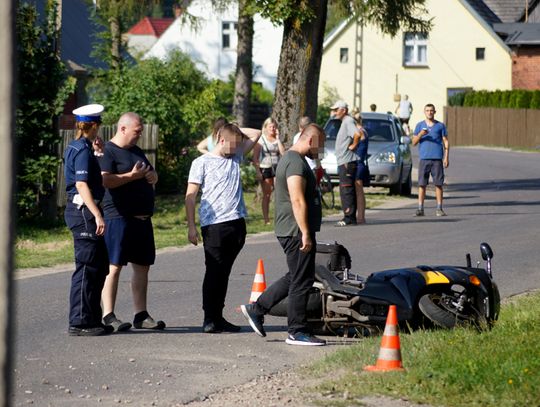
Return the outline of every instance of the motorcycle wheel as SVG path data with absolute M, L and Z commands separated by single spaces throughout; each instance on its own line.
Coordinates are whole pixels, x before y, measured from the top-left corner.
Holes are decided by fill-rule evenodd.
M 445 305 L 442 304 L 441 299 L 441 295 L 436 293 L 429 293 L 431 294 L 426 294 L 421 297 L 418 304 L 420 310 L 428 319 L 436 325 L 443 328 L 451 329 L 456 327 L 465 325 L 472 322 L 474 318 L 461 315 L 458 310 L 452 311 Z

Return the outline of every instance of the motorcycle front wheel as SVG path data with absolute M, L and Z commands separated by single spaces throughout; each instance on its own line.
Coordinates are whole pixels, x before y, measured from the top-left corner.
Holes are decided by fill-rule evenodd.
M 452 306 L 451 301 L 444 301 L 443 295 L 439 293 L 430 293 L 422 296 L 419 301 L 418 305 L 421 312 L 432 322 L 437 326 L 444 328 L 450 329 L 472 323 L 476 322 L 478 319 L 478 315 L 464 315 L 456 308 Z

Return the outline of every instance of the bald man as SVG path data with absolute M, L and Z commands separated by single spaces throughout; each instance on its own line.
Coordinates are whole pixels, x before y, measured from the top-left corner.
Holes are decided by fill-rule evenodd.
M 325 133 L 317 124 L 310 124 L 302 132 L 298 140 L 284 155 L 280 160 L 276 170 L 275 197 L 275 234 L 284 251 L 289 271 L 284 276 L 265 290 L 255 303 L 241 306 L 241 310 L 252 328 L 259 336 L 265 336 L 263 317 L 270 309 L 284 298 L 288 296 L 288 336 L 285 342 L 290 345 L 300 345 L 317 346 L 326 345 L 325 341 L 312 335 L 307 323 L 306 309 L 309 291 L 314 282 L 315 274 L 316 234 L 320 229 L 322 215 L 320 198 L 317 192 L 315 177 L 305 158 L 317 159 L 322 156 L 324 149 Z
M 119 120 L 116 134 L 105 146 L 104 156 L 100 160 L 103 181 L 106 191 L 103 203 L 104 215 L 106 226 L 105 241 L 108 249 L 110 266 L 102 293 L 104 320 L 105 325 L 111 325 L 115 331 L 129 330 L 132 325 L 117 318 L 114 312 L 120 273 L 122 269 L 128 262 L 132 264 L 133 272 L 131 282 L 134 310 L 133 326 L 137 329 L 165 329 L 164 321 L 155 321 L 147 311 L 148 272 L 155 259 L 155 247 L 153 229 L 151 218 L 154 211 L 154 186 L 158 180 L 158 175 L 142 150 L 136 144 L 142 134 L 143 124 L 139 115 L 130 112 L 122 115 Z

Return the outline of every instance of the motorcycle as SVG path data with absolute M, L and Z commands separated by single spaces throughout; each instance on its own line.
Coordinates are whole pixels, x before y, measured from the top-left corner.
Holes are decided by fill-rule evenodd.
M 424 327 L 439 327 L 451 329 L 458 326 L 472 325 L 482 329 L 490 329 L 497 319 L 500 311 L 500 294 L 492 275 L 491 264 L 493 252 L 489 244 L 483 242 L 480 246 L 481 255 L 485 263 L 485 267 L 472 267 L 470 254 L 466 254 L 466 266 L 436 266 L 420 265 L 413 267 L 388 270 L 376 272 L 364 278 L 351 272 L 351 256 L 345 247 L 336 243 L 317 243 L 315 274 L 315 281 L 309 295 L 307 307 L 308 323 L 317 331 L 348 334 L 350 328 L 367 335 L 384 329 L 389 305 L 396 305 L 399 325 L 409 329 Z M 269 314 L 275 316 L 287 316 L 287 297 L 270 310 Z

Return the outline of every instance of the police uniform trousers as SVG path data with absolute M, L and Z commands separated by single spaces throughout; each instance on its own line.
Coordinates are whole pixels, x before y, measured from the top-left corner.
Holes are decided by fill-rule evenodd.
M 109 271 L 109 263 L 104 238 L 95 234 L 96 230 L 95 218 L 88 208 L 83 205 L 79 210 L 75 204 L 68 201 L 64 215 L 66 224 L 73 234 L 75 259 L 75 271 L 72 276 L 70 296 L 69 326 L 76 326 L 84 325 L 89 326 L 96 326 L 101 323 L 102 313 L 100 302 L 105 279 Z

